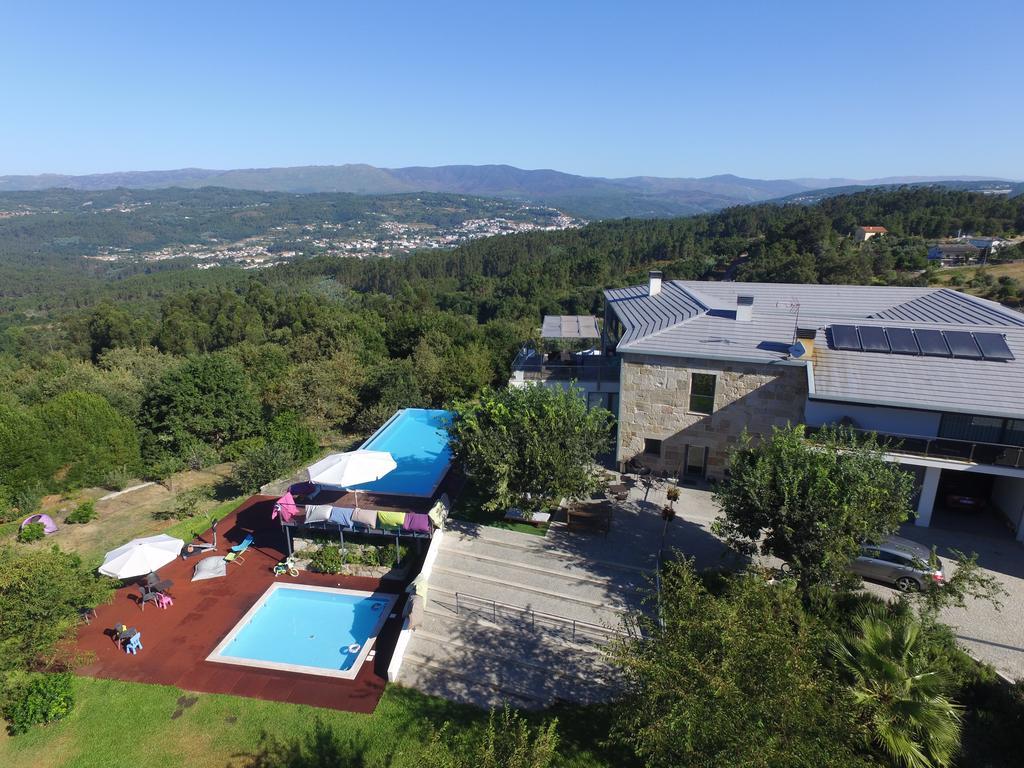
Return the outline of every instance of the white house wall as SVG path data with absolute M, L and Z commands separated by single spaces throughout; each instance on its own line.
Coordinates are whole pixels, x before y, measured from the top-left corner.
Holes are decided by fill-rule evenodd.
M 1024 479 L 1004 476 L 994 478 L 990 500 L 1006 517 L 1015 530 L 1017 539 L 1024 540 L 1024 491 Z

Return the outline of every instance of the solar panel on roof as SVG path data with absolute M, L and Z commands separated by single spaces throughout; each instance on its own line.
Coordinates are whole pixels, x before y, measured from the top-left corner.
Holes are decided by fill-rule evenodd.
M 890 345 L 883 328 L 870 326 L 859 326 L 859 330 L 863 351 L 888 353 L 890 350 Z
M 907 328 L 890 328 L 886 327 L 885 331 L 889 341 L 891 349 L 893 353 L 919 355 L 921 352 L 912 330 Z
M 950 357 L 950 352 L 945 339 L 940 331 L 928 329 L 916 329 L 914 333 L 922 354 L 928 356 L 933 356 Z
M 982 353 L 971 333 L 964 331 L 946 331 L 944 334 L 945 338 L 954 357 L 968 359 L 982 359 Z
M 983 332 L 976 332 L 974 336 L 983 355 L 986 360 L 1007 361 L 1015 359 L 1002 334 Z
M 862 349 L 856 326 L 844 325 L 834 325 L 830 328 L 833 346 L 837 349 L 844 350 L 860 351 Z

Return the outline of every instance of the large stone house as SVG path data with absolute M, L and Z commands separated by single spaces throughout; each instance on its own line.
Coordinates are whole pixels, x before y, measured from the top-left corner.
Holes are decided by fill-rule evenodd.
M 622 466 L 633 460 L 671 477 L 721 479 L 726 473 L 729 452 L 743 431 L 764 436 L 775 426 L 803 424 L 812 429 L 835 423 L 878 433 L 888 439 L 887 457 L 917 476 L 917 523 L 928 525 L 934 510 L 994 510 L 1024 541 L 1024 316 L 995 303 L 948 289 L 680 281 L 665 281 L 654 271 L 647 284 L 606 291 L 602 344 L 604 372 L 578 380 L 590 402 L 611 408 L 618 418 L 615 460 Z M 559 376 L 539 374 L 533 378 L 553 382 Z

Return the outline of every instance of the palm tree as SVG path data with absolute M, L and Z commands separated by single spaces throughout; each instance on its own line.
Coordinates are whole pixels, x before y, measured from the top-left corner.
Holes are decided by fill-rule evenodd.
M 959 747 L 962 708 L 947 697 L 948 682 L 942 674 L 927 669 L 925 641 L 921 633 L 921 624 L 910 615 L 894 615 L 882 609 L 870 610 L 858 620 L 860 635 L 844 640 L 836 637 L 832 651 L 850 678 L 854 699 L 865 711 L 872 740 L 895 764 L 904 768 L 941 768 L 950 765 Z

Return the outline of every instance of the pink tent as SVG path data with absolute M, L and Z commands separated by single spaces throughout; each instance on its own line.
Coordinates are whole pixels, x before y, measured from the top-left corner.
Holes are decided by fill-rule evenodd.
M 288 522 L 294 517 L 298 516 L 300 512 L 290 491 L 281 496 L 274 505 L 272 519 L 276 519 L 279 514 L 283 522 Z
M 20 528 L 23 528 L 27 525 L 35 523 L 41 523 L 44 527 L 44 532 L 48 535 L 58 530 L 57 526 L 51 517 L 45 514 L 36 514 L 28 517 L 22 522 Z

